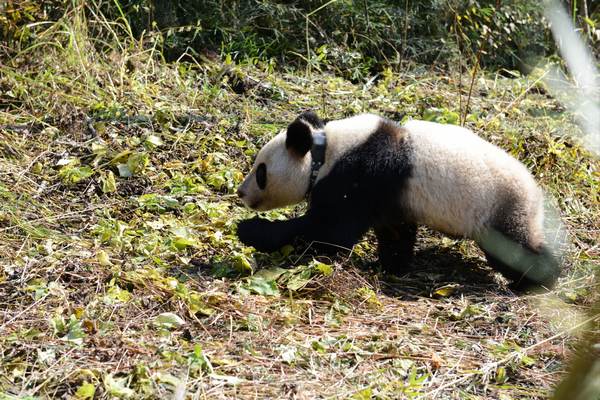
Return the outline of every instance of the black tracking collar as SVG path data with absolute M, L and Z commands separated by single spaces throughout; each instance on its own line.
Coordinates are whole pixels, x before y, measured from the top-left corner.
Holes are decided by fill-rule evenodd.
M 311 167 L 309 186 L 306 195 L 307 198 L 311 192 L 317 177 L 320 169 L 325 161 L 325 156 L 327 144 L 327 139 L 324 130 L 320 130 L 315 132 L 313 136 L 313 144 L 311 148 L 311 158 L 312 156 Z

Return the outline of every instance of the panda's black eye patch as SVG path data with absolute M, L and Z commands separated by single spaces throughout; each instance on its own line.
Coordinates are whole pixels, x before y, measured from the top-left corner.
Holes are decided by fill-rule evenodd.
M 262 190 L 264 190 L 266 186 L 267 180 L 267 168 L 265 163 L 262 163 L 258 165 L 256 172 L 256 179 L 258 187 Z

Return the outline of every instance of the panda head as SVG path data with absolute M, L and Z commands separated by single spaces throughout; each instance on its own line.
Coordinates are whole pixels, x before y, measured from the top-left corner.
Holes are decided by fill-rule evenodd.
M 304 112 L 289 125 L 286 131 L 282 131 L 272 139 L 259 151 L 252 169 L 239 187 L 237 193 L 247 207 L 252 209 L 262 211 L 268 210 L 298 203 L 304 199 L 309 187 L 311 164 L 310 150 L 313 144 L 313 132 L 324 127 L 323 123 L 316 114 L 309 112 Z

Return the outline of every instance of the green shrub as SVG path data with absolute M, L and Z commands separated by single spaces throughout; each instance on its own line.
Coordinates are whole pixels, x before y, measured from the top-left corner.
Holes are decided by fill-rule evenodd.
M 360 81 L 388 67 L 399 69 L 409 61 L 443 67 L 453 60 L 466 59 L 472 65 L 478 57 L 482 65 L 490 68 L 527 69 L 528 60 L 550 54 L 554 48 L 543 14 L 543 5 L 535 0 L 297 0 L 226 0 L 51 0 L 44 2 L 25 0 L 0 7 L 0 40 L 7 43 L 0 51 L 16 52 L 28 45 L 35 37 L 36 29 L 45 29 L 44 21 L 73 17 L 67 12 L 74 7 L 82 7 L 89 16 L 100 14 L 114 23 L 116 35 L 132 35 L 143 40 L 146 45 L 158 48 L 167 60 L 183 59 L 200 61 L 226 55 L 237 62 L 253 63 L 269 61 L 269 65 L 327 70 L 353 81 Z M 600 41 L 600 35 L 594 27 L 600 25 L 600 11 L 590 7 L 589 18 L 579 15 L 577 9 L 570 9 L 576 20 L 588 30 L 590 40 Z M 87 29 L 92 37 L 102 35 L 92 23 Z M 103 40 L 97 40 L 97 46 L 102 46 Z
M 234 60 L 252 62 L 257 60 L 276 59 L 280 64 L 298 66 L 309 65 L 317 69 L 328 69 L 353 81 L 361 80 L 386 66 L 399 67 L 408 60 L 420 63 L 437 63 L 443 66 L 451 56 L 457 41 L 462 52 L 472 56 L 483 45 L 481 62 L 487 66 L 513 69 L 520 66 L 528 57 L 544 55 L 553 49 L 540 3 L 533 0 L 508 0 L 500 2 L 493 0 L 404 0 L 340 0 L 336 1 L 314 0 L 280 1 L 250 0 L 234 0 L 226 2 L 215 0 L 170 1 L 166 0 L 132 0 L 124 2 L 124 8 L 135 34 L 139 36 L 145 31 L 159 29 L 163 35 L 163 51 L 166 59 L 175 59 L 186 53 L 200 59 L 214 53 L 229 54 Z

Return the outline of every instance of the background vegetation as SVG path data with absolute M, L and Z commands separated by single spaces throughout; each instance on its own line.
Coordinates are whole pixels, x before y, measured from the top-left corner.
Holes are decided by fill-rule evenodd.
M 237 0 L 225 2 L 212 0 L 175 1 L 161 0 L 137 0 L 117 2 L 97 0 L 94 5 L 110 22 L 126 24 L 124 33 L 158 48 L 167 61 L 190 57 L 200 60 L 226 54 L 236 61 L 256 62 L 260 60 L 287 66 L 312 66 L 318 69 L 329 70 L 354 81 L 360 81 L 387 67 L 400 67 L 406 62 L 429 63 L 445 66 L 459 58 L 481 51 L 480 61 L 485 67 L 529 70 L 537 58 L 553 54 L 554 44 L 543 16 L 543 9 L 537 1 L 493 0 L 427 0 L 423 1 L 357 0 L 332 1 L 310 0 L 283 1 Z M 34 1 L 26 0 L 21 2 L 8 2 L 7 13 L 2 21 L 3 37 L 17 48 L 30 45 L 35 38 L 31 23 L 57 19 L 71 2 L 66 0 Z M 597 4 L 579 0 L 566 3 L 591 45 L 596 47 L 600 42 L 600 34 L 596 26 L 600 9 Z M 96 47 L 107 45 L 96 41 Z
M 599 341 L 598 288 L 600 213 L 598 162 L 581 144 L 575 118 L 547 87 L 548 62 L 559 61 L 538 2 L 497 1 L 188 1 L 20 1 L 0 2 L 0 399 L 77 398 L 380 398 L 549 398 L 566 374 L 567 364 L 579 353 L 596 356 L 592 347 L 578 351 L 578 338 Z M 368 237 L 343 259 L 321 258 L 302 248 L 288 247 L 271 256 L 240 245 L 235 236 L 235 222 L 250 215 L 233 194 L 259 148 L 307 107 L 330 119 L 370 111 L 398 120 L 417 118 L 469 126 L 525 163 L 549 195 L 564 225 L 564 273 L 556 290 L 541 295 L 515 296 L 472 244 L 420 230 L 415 269 L 394 277 L 380 273 L 375 259 L 373 238 Z M 596 50 L 599 42 L 600 9 L 590 2 L 574 1 L 566 4 L 583 40 Z M 267 213 L 270 218 L 281 218 L 302 211 L 302 207 Z M 593 357 L 578 362 L 582 371 L 594 371 Z M 568 397 L 584 378 L 574 374 L 576 385 L 562 388 Z M 585 396 L 597 389 L 592 378 Z

